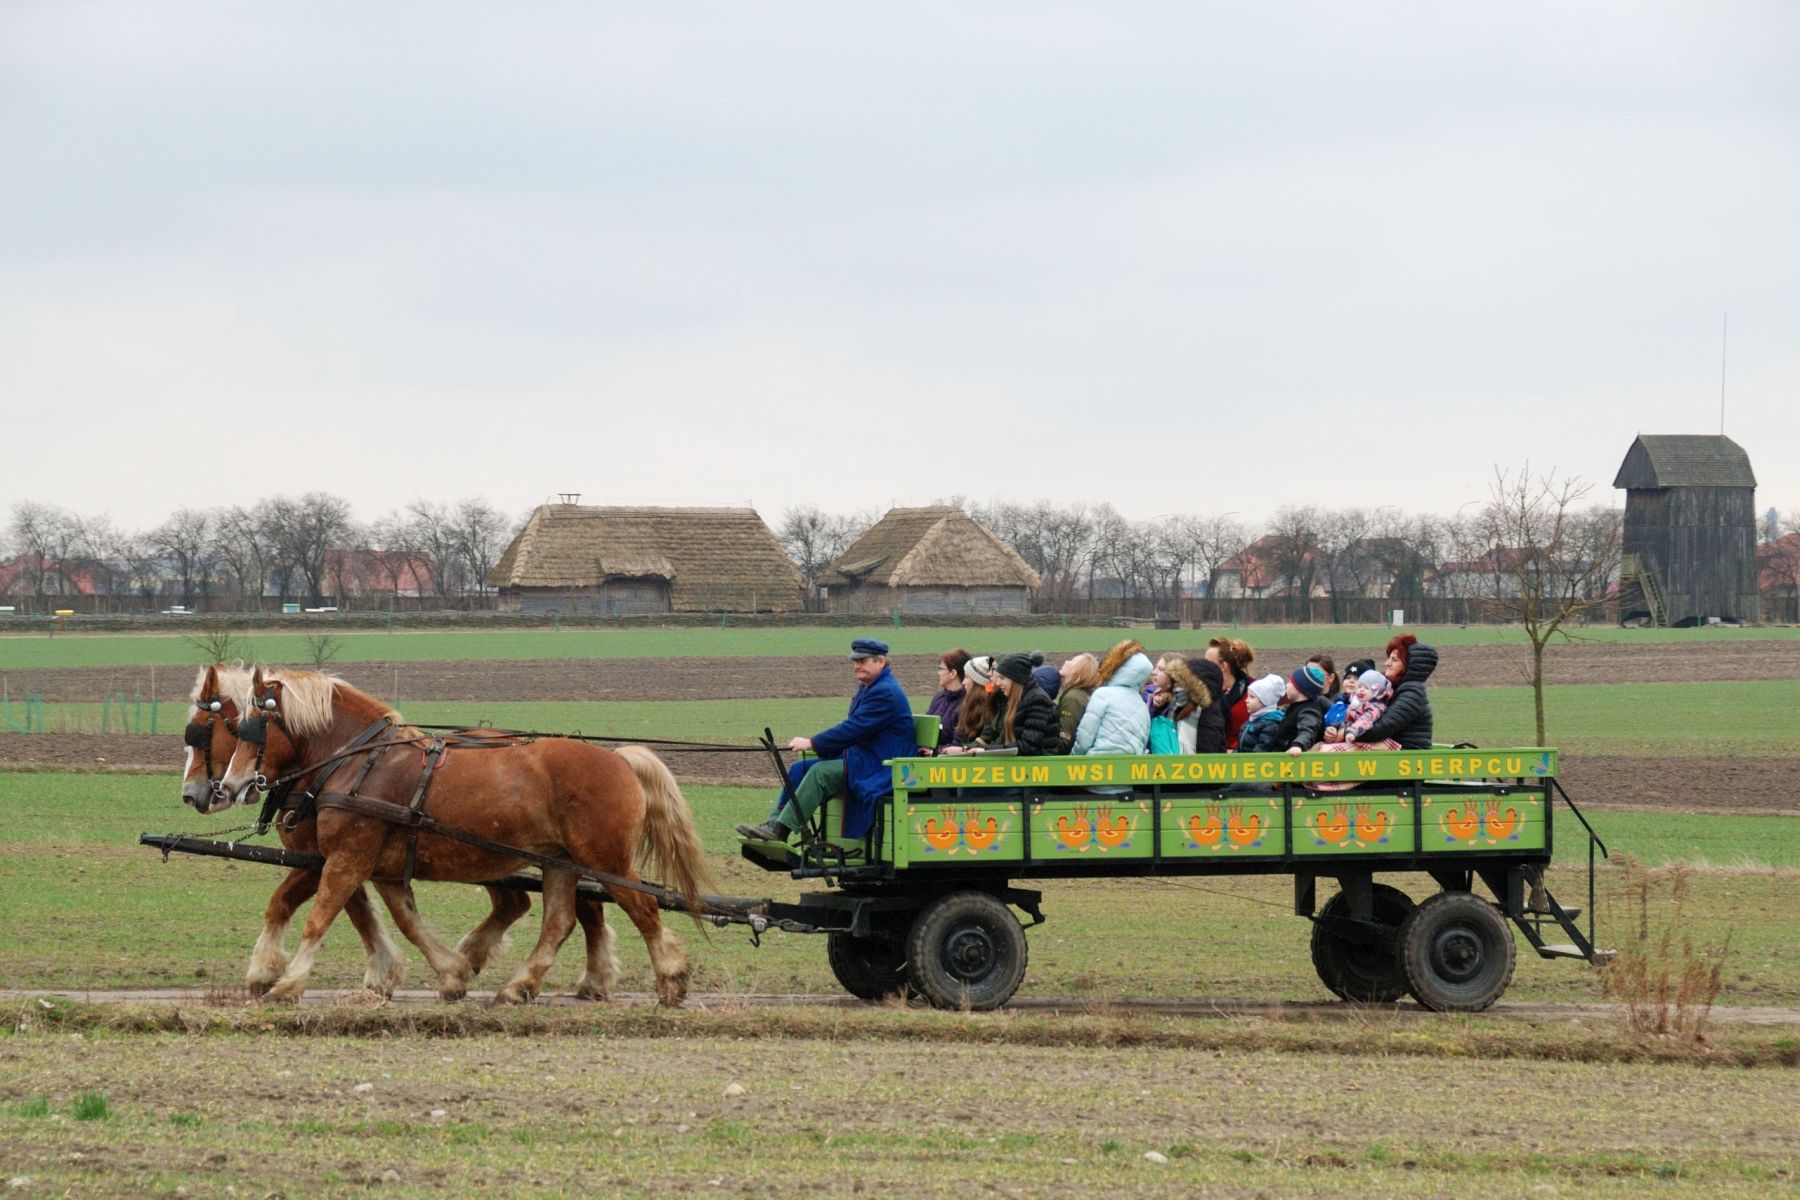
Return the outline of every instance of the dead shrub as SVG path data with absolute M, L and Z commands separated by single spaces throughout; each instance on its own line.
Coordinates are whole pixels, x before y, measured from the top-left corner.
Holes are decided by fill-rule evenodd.
M 1627 914 L 1622 941 L 1602 977 L 1604 994 L 1622 1004 L 1627 1032 L 1633 1036 L 1668 1038 L 1698 1044 L 1705 1042 L 1704 1030 L 1723 982 L 1723 970 L 1730 946 L 1730 931 L 1720 946 L 1697 946 L 1688 928 L 1686 901 L 1693 872 L 1684 862 L 1653 870 L 1636 857 L 1621 855 L 1623 902 L 1617 910 Z

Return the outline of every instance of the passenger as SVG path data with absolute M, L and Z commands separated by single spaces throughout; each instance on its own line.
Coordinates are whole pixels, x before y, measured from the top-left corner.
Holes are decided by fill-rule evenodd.
M 1365 741 L 1395 740 L 1400 748 L 1409 750 L 1430 749 L 1433 737 L 1433 716 L 1426 685 L 1438 662 L 1438 653 L 1432 646 L 1418 642 L 1413 634 L 1401 634 L 1390 640 L 1382 673 L 1395 685 L 1394 694 L 1385 713 L 1361 734 Z
M 1201 706 L 1197 713 L 1195 728 L 1195 742 L 1191 752 L 1205 754 L 1224 753 L 1226 749 L 1226 736 L 1229 717 L 1224 698 L 1225 688 L 1221 666 L 1203 657 L 1186 659 L 1186 665 L 1211 697 L 1210 703 Z
M 1335 695 L 1328 694 L 1328 707 L 1325 719 L 1328 741 L 1333 730 L 1341 732 L 1346 719 L 1352 696 L 1358 681 L 1364 673 L 1374 668 L 1373 660 L 1363 659 L 1351 663 L 1345 670 L 1342 689 Z
M 1006 698 L 1002 728 L 1002 739 L 994 748 L 1014 748 L 1020 756 L 1042 756 L 1056 753 L 1059 728 L 1054 702 L 1037 682 L 1028 656 L 1019 652 L 1002 656 L 996 665 L 997 685 Z
M 1238 746 L 1238 752 L 1251 753 L 1266 752 L 1271 749 L 1282 718 L 1281 706 L 1285 695 L 1287 683 L 1280 675 L 1271 673 L 1249 684 L 1244 703 L 1249 714 L 1240 731 Z
M 1324 694 L 1328 677 L 1323 665 L 1309 661 L 1293 672 L 1287 681 L 1285 710 L 1271 748 L 1293 754 L 1301 754 L 1323 739 L 1325 706 Z
M 1054 701 L 1059 694 L 1061 683 L 1060 674 L 1056 668 L 1048 665 L 1037 665 L 1032 668 L 1032 676 L 1039 686 Z
M 1059 723 L 1058 753 L 1066 755 L 1071 752 L 1076 732 L 1094 690 L 1100 686 L 1097 660 L 1090 654 L 1082 653 L 1065 660 L 1059 672 L 1060 686 L 1056 694 Z
M 1097 673 L 1103 684 L 1095 689 L 1078 724 L 1071 750 L 1075 754 L 1142 754 L 1146 746 L 1149 732 L 1149 711 L 1139 698 L 1139 691 L 1149 679 L 1153 666 L 1139 642 L 1128 639 L 1114 646 L 1099 666 Z
M 1366 733 L 1387 709 L 1392 693 L 1392 686 L 1384 675 L 1372 669 L 1347 684 L 1346 693 L 1351 698 L 1341 740 L 1326 742 L 1314 747 L 1317 752 L 1337 752 L 1401 749 L 1400 745 L 1390 738 L 1375 742 L 1364 741 Z M 1356 786 L 1352 780 L 1322 782 L 1310 785 L 1317 791 L 1334 792 L 1349 790 Z
M 943 753 L 952 755 L 976 748 L 981 744 L 981 735 L 997 707 L 993 695 L 992 671 L 994 661 L 991 656 L 974 656 L 964 665 L 965 696 L 956 727 L 956 744 L 945 747 Z
M 1367 740 L 1366 734 L 1386 712 L 1390 706 L 1394 690 L 1386 676 L 1370 668 L 1355 684 L 1356 693 L 1348 711 L 1339 746 L 1346 747 L 1360 745 L 1364 748 L 1374 748 L 1394 750 L 1403 748 L 1391 738 L 1372 743 Z
M 926 713 L 939 719 L 939 735 L 933 751 L 940 752 L 947 747 L 961 745 L 957 725 L 967 694 L 963 671 L 972 656 L 964 649 L 958 648 L 941 655 L 937 670 L 939 688 L 930 702 Z
M 788 747 L 794 753 L 810 751 L 818 756 L 790 792 L 785 787 L 769 817 L 760 825 L 740 825 L 735 828 L 741 837 L 783 842 L 800 829 L 825 800 L 838 795 L 847 798 L 842 820 L 843 837 L 862 838 L 870 831 L 878 802 L 892 793 L 892 774 L 885 761 L 913 754 L 916 740 L 910 702 L 888 666 L 889 645 L 874 639 L 858 638 L 851 644 L 850 661 L 858 686 L 845 720 L 810 737 L 794 737 Z
M 1159 672 L 1168 680 L 1166 701 L 1158 705 L 1158 714 L 1173 723 L 1175 737 L 1174 753 L 1193 754 L 1195 750 L 1201 711 L 1213 707 L 1214 699 L 1212 691 L 1196 676 L 1183 657 L 1167 654 L 1159 665 Z
M 1252 677 L 1250 673 L 1254 660 L 1254 652 L 1247 644 L 1238 639 L 1214 638 L 1209 640 L 1205 657 L 1220 667 L 1226 685 L 1223 700 L 1228 717 L 1226 743 L 1227 751 L 1238 750 L 1241 730 L 1250 714 L 1246 701 Z

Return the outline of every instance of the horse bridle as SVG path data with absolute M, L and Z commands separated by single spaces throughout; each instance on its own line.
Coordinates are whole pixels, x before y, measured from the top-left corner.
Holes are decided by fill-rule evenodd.
M 252 785 L 259 792 L 268 792 L 270 784 L 262 769 L 266 748 L 268 723 L 272 720 L 292 742 L 293 738 L 283 718 L 277 697 L 265 691 L 260 697 L 253 696 L 254 715 L 239 718 L 235 732 L 238 739 L 256 746 Z
M 226 795 L 222 785 L 222 775 L 215 777 L 213 773 L 214 756 L 212 750 L 214 724 L 223 722 L 227 730 L 235 737 L 241 737 L 239 730 L 242 722 L 222 716 L 223 701 L 215 698 L 208 702 L 197 702 L 196 707 L 207 714 L 207 722 L 190 721 L 184 732 L 184 743 L 190 748 L 201 751 L 211 794 L 214 799 L 222 798 Z

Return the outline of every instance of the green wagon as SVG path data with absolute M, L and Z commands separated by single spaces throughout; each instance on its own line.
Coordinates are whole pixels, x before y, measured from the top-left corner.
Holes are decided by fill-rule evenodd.
M 1040 892 L 1020 884 L 1042 879 L 1271 874 L 1292 876 L 1295 913 L 1311 921 L 1312 959 L 1325 988 L 1346 1000 L 1384 1002 L 1409 994 L 1432 1010 L 1479 1011 L 1501 997 L 1515 970 L 1515 926 L 1539 955 L 1596 961 L 1591 920 L 1595 856 L 1606 849 L 1556 781 L 1556 750 L 1446 748 L 1421 751 L 1246 755 L 1049 757 L 963 756 L 893 760 L 894 790 L 865 839 L 830 837 L 836 818 L 827 804 L 798 847 L 751 840 L 741 851 L 754 864 L 829 885 L 779 908 L 791 927 L 826 931 L 830 967 L 849 993 L 871 1000 L 903 990 L 940 1006 L 987 1010 L 1006 1003 L 1024 978 L 1028 954 L 1025 929 L 1044 922 Z M 1558 805 L 1576 819 L 1588 856 L 1588 929 L 1540 885 L 1554 849 Z M 1423 873 L 1437 885 L 1434 894 L 1415 899 L 1378 876 Z M 1335 886 L 1320 904 L 1319 881 Z

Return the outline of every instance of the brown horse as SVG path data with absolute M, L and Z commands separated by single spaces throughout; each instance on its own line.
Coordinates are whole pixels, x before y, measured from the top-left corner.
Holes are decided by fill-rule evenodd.
M 530 853 L 560 858 L 635 881 L 634 859 L 647 859 L 694 908 L 707 879 L 703 852 L 685 799 L 668 768 L 646 747 L 630 746 L 614 751 L 567 738 L 528 741 L 457 739 L 438 761 L 423 801 L 426 813 L 445 824 Z M 265 675 L 259 667 L 252 676 L 251 711 L 259 720 L 254 736 L 240 721 L 240 737 L 220 784 L 231 797 L 296 771 L 312 771 L 306 786 L 320 793 L 349 791 L 405 805 L 420 789 L 429 735 L 403 725 L 398 713 L 337 677 L 307 670 Z M 321 940 L 338 912 L 365 881 L 373 879 L 380 890 L 401 887 L 410 854 L 406 828 L 364 813 L 326 805 L 317 815 L 317 848 L 326 857 L 318 890 L 296 953 L 268 996 L 292 1002 L 303 993 Z M 521 968 L 496 995 L 499 1002 L 526 1003 L 536 996 L 560 946 L 577 921 L 576 873 L 543 866 L 544 920 L 539 940 Z M 610 893 L 645 938 L 663 1004 L 678 1005 L 687 993 L 688 969 L 685 948 L 662 924 L 654 896 L 617 887 Z M 529 860 L 426 833 L 416 838 L 415 875 L 423 880 L 490 881 L 527 865 Z M 370 752 L 335 760 L 340 750 L 385 718 L 393 725 L 374 740 L 406 743 L 388 748 L 369 767 Z
M 222 773 L 239 742 L 235 734 L 240 713 L 249 711 L 252 676 L 250 668 L 220 664 L 201 669 L 190 697 L 195 707 L 189 719 L 182 799 L 204 814 L 230 807 L 234 798 L 221 786 Z M 450 952 L 433 942 L 426 956 L 450 967 L 440 974 L 440 997 L 458 1000 L 466 991 L 469 978 L 480 972 L 510 926 L 530 911 L 529 897 L 519 890 L 487 887 L 493 911 Z M 246 975 L 246 988 L 260 997 L 282 976 L 289 962 L 281 944 L 295 912 L 316 893 L 322 875 L 318 869 L 291 869 L 270 898 Z M 388 997 L 403 979 L 404 963 L 361 886 L 345 902 L 345 911 L 362 940 L 369 961 L 362 986 Z M 576 993 L 590 999 L 606 999 L 619 969 L 614 942 L 597 902 L 580 897 L 577 914 L 587 936 L 588 965 Z M 273 826 L 284 847 L 297 852 L 317 852 L 315 815 L 308 811 L 296 822 L 278 818 Z M 399 925 L 427 939 L 431 936 L 418 917 L 410 888 L 396 884 L 393 893 L 383 895 Z

